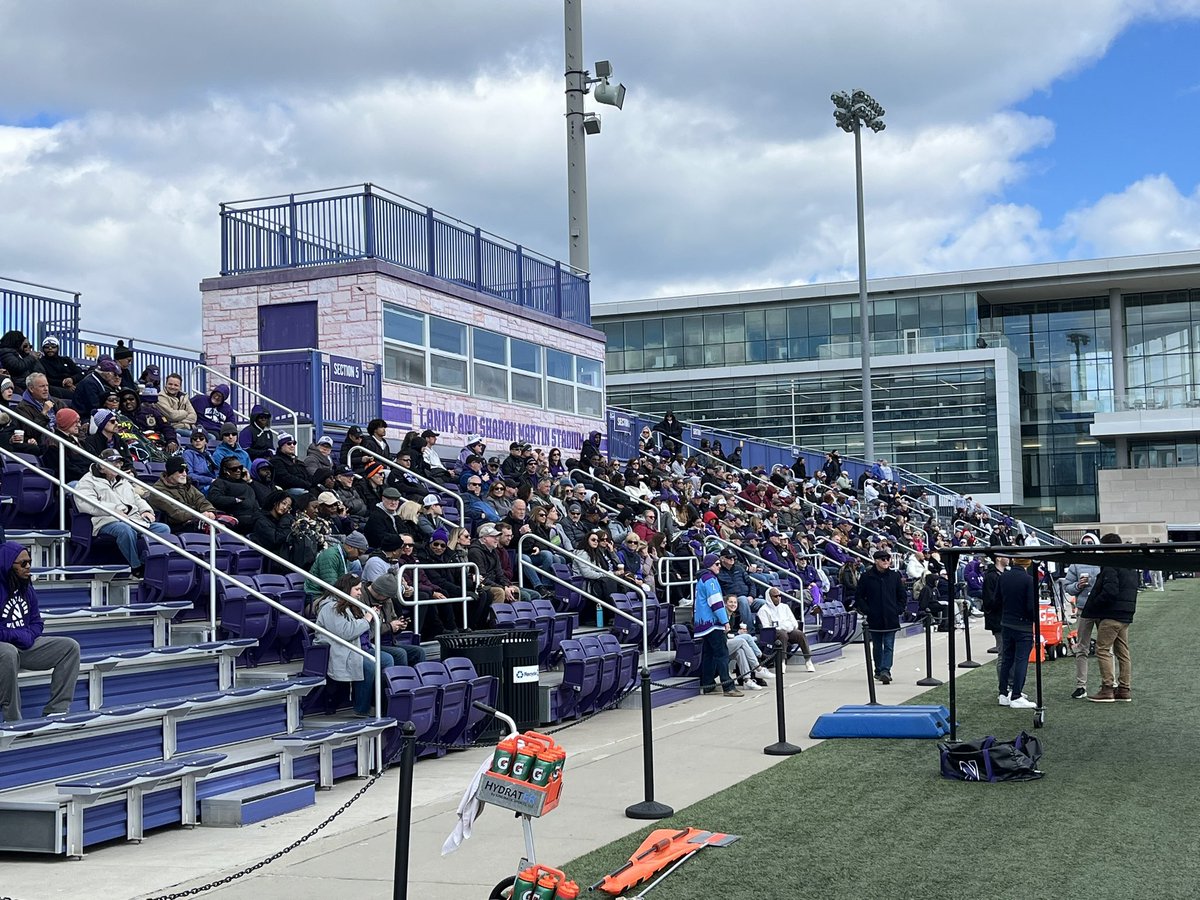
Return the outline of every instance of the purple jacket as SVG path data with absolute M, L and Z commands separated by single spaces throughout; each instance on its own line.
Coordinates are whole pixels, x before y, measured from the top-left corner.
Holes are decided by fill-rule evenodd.
M 197 414 L 197 425 L 202 427 L 211 432 L 217 433 L 224 422 L 237 423 L 237 416 L 233 408 L 227 401 L 230 394 L 230 386 L 223 384 L 218 384 L 207 394 L 193 397 L 191 403 Z M 219 392 L 223 398 L 221 404 L 214 406 L 209 399 L 212 392 Z
M 27 582 L 22 589 L 14 590 L 10 587 L 13 562 L 19 554 L 26 549 L 23 545 L 13 542 L 7 542 L 0 546 L 0 642 L 12 644 L 21 649 L 28 649 L 43 632 L 43 622 L 40 615 L 36 593 L 31 582 Z

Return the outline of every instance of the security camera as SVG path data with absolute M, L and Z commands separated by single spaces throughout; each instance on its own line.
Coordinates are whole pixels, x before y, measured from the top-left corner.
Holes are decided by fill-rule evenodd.
M 599 134 L 601 130 L 601 119 L 599 115 L 592 113 L 584 114 L 583 121 L 583 127 L 585 134 L 592 135 Z

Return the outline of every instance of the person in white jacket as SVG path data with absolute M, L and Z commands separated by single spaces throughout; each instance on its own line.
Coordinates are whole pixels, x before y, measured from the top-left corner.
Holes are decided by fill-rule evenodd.
M 93 464 L 77 485 L 76 504 L 81 513 L 91 516 L 93 535 L 107 535 L 113 537 L 136 577 L 141 577 L 145 571 L 138 544 L 139 533 L 128 521 L 133 520 L 159 535 L 169 535 L 169 525 L 155 521 L 155 512 L 135 489 L 128 476 L 107 466 Z M 104 451 L 100 458 L 116 469 L 123 463 L 120 453 L 112 448 Z
M 815 671 L 810 648 L 803 631 L 800 627 L 795 615 L 790 606 L 782 601 L 782 594 L 778 588 L 772 587 L 767 592 L 767 601 L 759 608 L 757 615 L 761 627 L 775 628 L 778 639 L 784 641 L 785 653 L 791 645 L 798 645 L 805 660 L 806 671 Z

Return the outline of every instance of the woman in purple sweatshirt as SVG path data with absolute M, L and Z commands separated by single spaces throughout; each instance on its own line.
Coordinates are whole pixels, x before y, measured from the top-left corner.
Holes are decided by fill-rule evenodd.
M 19 670 L 52 670 L 50 696 L 42 714 L 47 715 L 69 712 L 79 672 L 80 648 L 76 641 L 68 637 L 43 635 L 43 624 L 31 578 L 31 556 L 26 547 L 13 541 L 0 545 L 0 712 L 6 722 L 20 721 L 22 716 L 17 674 Z

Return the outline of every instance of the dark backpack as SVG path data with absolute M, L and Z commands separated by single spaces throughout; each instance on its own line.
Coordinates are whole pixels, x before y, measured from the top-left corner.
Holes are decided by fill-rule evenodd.
M 938 745 L 941 775 L 952 780 L 987 782 L 1034 780 L 1045 774 L 1036 767 L 1043 753 L 1038 739 L 1023 731 L 1011 742 L 999 742 L 990 736 L 974 741 L 958 742 L 954 744 L 942 743 Z
M 298 568 L 305 570 L 310 570 L 317 556 L 325 546 L 324 539 L 317 533 L 307 529 L 293 529 L 283 550 L 283 557 Z

